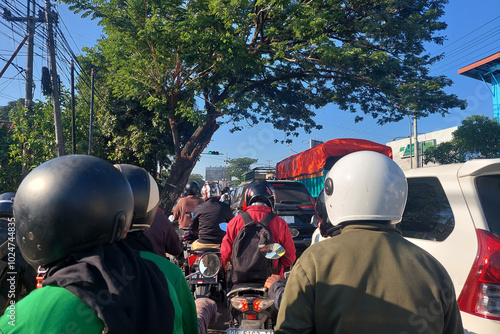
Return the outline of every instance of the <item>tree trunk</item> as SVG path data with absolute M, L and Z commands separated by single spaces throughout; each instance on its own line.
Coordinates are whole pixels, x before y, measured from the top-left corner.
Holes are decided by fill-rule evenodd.
M 196 164 L 202 152 L 207 146 L 215 132 L 219 127 L 216 122 L 217 117 L 213 117 L 197 129 L 189 141 L 175 158 L 173 163 L 171 166 L 169 175 L 165 183 L 162 191 L 160 195 L 160 206 L 165 213 L 169 215 L 177 200 L 181 195 Z

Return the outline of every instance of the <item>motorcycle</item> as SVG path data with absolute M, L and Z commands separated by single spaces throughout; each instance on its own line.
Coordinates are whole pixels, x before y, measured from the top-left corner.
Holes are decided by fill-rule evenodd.
M 267 289 L 260 283 L 243 283 L 234 285 L 227 295 L 231 327 L 226 330 L 226 334 L 241 334 L 248 333 L 257 334 L 274 333 L 273 329 L 276 323 L 277 315 L 278 311 L 275 306 L 274 301 L 268 296 Z M 269 259 L 277 259 L 285 255 L 285 249 L 279 244 L 275 243 L 267 246 L 265 257 Z
M 220 252 L 214 251 L 201 250 L 199 251 L 191 251 L 192 255 L 187 259 L 190 263 L 190 274 L 186 275 L 186 278 L 193 294 L 195 298 L 199 298 L 204 297 L 212 299 L 217 302 L 223 302 L 225 297 L 225 287 L 226 281 L 224 272 L 221 268 Z
M 200 248 L 192 250 L 191 245 L 198 238 L 188 230 L 186 230 L 183 239 L 184 250 L 183 253 L 182 269 L 184 270 L 188 283 L 195 298 L 204 297 L 212 299 L 217 302 L 223 302 L 226 296 L 227 284 L 226 275 L 224 270 L 220 270 L 221 266 L 220 249 L 216 248 Z M 200 264 L 204 266 L 202 259 L 209 262 L 211 270 L 216 270 L 215 275 L 204 275 L 200 268 Z M 210 258 L 203 256 L 211 254 Z

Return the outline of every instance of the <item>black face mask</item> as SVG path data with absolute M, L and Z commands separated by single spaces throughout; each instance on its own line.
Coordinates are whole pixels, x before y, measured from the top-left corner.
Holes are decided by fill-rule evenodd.
M 324 221 L 319 225 L 320 229 L 320 232 L 323 237 L 332 237 L 337 235 L 340 234 L 341 228 L 340 226 L 333 226 L 329 220 L 328 219 Z

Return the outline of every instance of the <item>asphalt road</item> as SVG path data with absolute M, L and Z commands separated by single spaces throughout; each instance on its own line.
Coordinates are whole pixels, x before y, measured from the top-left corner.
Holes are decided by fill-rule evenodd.
M 228 313 L 226 301 L 225 301 L 221 303 L 217 303 L 217 316 L 218 314 L 217 322 L 209 327 L 209 329 L 208 333 L 210 334 L 214 334 L 225 333 L 227 328 L 229 327 L 229 315 Z

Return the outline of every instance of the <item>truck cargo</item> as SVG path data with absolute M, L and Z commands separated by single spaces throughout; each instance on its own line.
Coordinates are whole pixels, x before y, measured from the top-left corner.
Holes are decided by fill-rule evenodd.
M 336 161 L 345 155 L 356 151 L 369 150 L 378 152 L 388 156 L 392 159 L 392 148 L 388 146 L 367 140 L 351 138 L 344 138 L 340 139 L 333 139 L 313 147 L 300 153 L 290 156 L 276 164 L 276 179 L 281 180 L 292 180 L 304 183 L 313 197 L 317 197 L 323 187 L 323 183 L 326 175 Z

